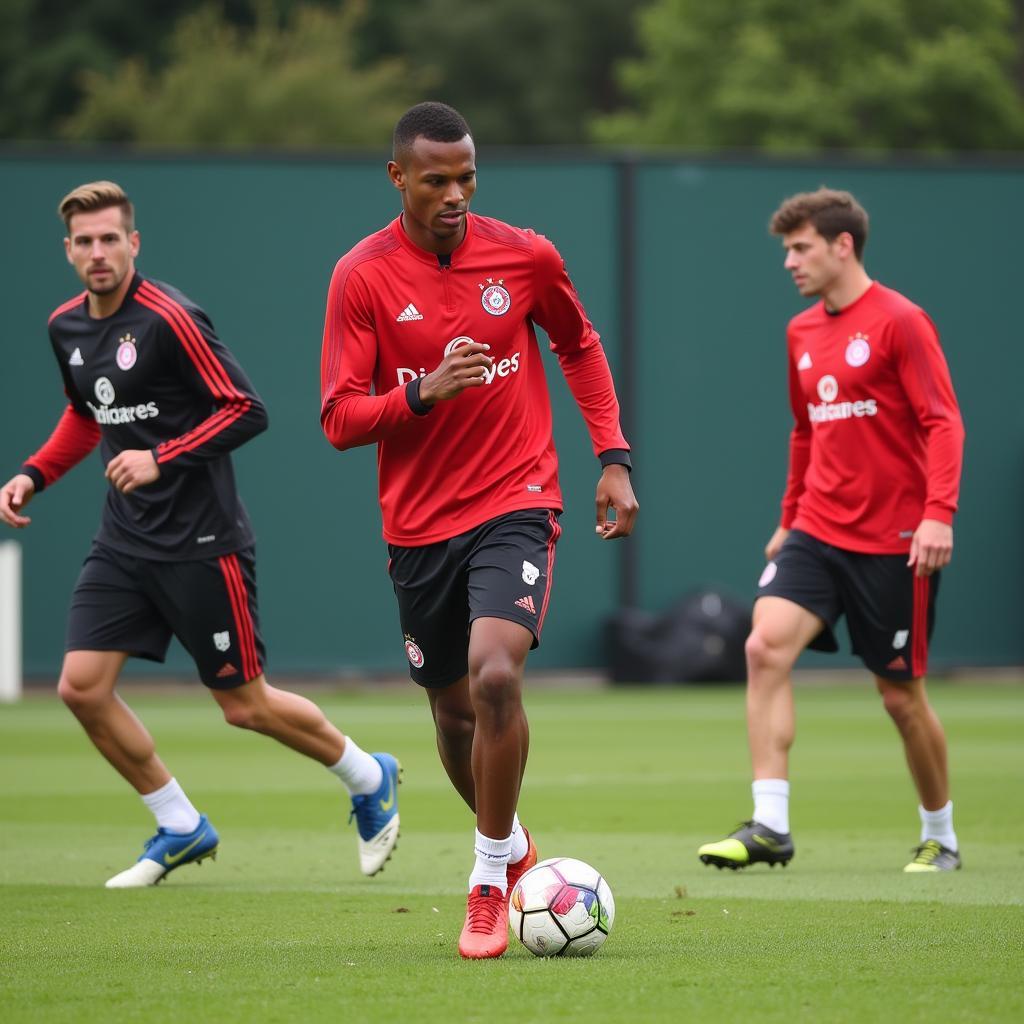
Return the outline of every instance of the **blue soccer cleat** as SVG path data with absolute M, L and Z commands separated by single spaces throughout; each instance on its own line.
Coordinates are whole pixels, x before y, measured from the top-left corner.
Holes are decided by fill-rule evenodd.
M 130 888 L 156 885 L 170 872 L 185 864 L 198 863 L 207 858 L 215 858 L 219 841 L 218 834 L 205 815 L 201 815 L 196 829 L 189 833 L 177 833 L 161 828 L 145 844 L 143 853 L 132 867 L 110 878 L 105 884 L 105 888 Z
M 381 784 L 374 793 L 353 796 L 349 823 L 354 818 L 357 824 L 360 867 L 364 875 L 371 876 L 379 872 L 390 858 L 399 837 L 398 787 L 401 782 L 402 769 L 396 758 L 389 753 L 373 753 L 374 757 L 382 767 L 383 775 Z

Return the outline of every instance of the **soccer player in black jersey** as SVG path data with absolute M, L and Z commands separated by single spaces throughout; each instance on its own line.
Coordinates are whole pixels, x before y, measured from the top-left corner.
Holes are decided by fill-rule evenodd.
M 317 706 L 303 697 L 269 686 L 263 673 L 264 649 L 258 626 L 252 530 L 236 491 L 230 452 L 267 427 L 264 405 L 204 312 L 176 289 L 142 276 L 134 267 L 140 245 L 132 205 L 119 185 L 101 181 L 79 186 L 63 199 L 58 210 L 67 228 L 66 255 L 87 290 L 62 305 L 50 316 L 49 333 L 69 402 L 51 438 L 0 490 L 0 520 L 17 529 L 30 524 L 23 511 L 30 500 L 100 445 L 109 490 L 100 525 L 72 597 L 59 693 L 103 756 L 135 788 L 156 817 L 157 831 L 135 864 L 106 881 L 109 889 L 154 885 L 176 867 L 215 855 L 219 836 L 164 766 L 145 727 L 115 692 L 117 678 L 130 655 L 162 662 L 172 634 L 179 638 L 230 724 L 260 732 L 325 765 L 346 785 L 351 796 L 362 872 L 375 875 L 389 858 L 398 838 L 398 762 L 391 754 L 367 754 L 329 722 Z

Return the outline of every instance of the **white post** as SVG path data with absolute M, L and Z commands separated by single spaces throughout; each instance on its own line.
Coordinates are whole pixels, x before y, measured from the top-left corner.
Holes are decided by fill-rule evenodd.
M 14 702 L 20 698 L 22 689 L 22 676 L 21 653 L 22 644 L 21 625 L 21 547 L 16 541 L 0 542 L 0 702 Z

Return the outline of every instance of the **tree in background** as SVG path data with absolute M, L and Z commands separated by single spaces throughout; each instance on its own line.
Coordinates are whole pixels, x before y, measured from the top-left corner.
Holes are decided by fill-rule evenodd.
M 86 71 L 83 76 L 84 100 L 63 126 L 62 135 L 71 140 L 131 142 L 146 145 L 228 148 L 259 146 L 290 148 L 348 145 L 381 147 L 403 110 L 418 99 L 427 82 L 426 76 L 412 73 L 401 59 L 387 59 L 362 67 L 356 67 L 354 39 L 363 4 L 352 0 L 336 8 L 299 5 L 282 17 L 279 4 L 257 3 L 255 23 L 247 28 L 230 22 L 217 7 L 204 7 L 182 18 L 172 36 L 168 63 L 153 72 L 140 57 L 127 60 L 112 73 Z
M 1019 68 L 1020 38 L 1015 38 L 1012 0 L 837 0 L 813 5 L 794 0 L 654 0 L 639 17 L 639 35 L 644 55 L 621 64 L 621 80 L 632 107 L 592 121 L 593 137 L 605 143 L 667 145 L 706 149 L 749 148 L 803 154 L 823 149 L 956 151 L 1020 149 L 1024 144 L 1024 98 L 1013 73 Z
M 623 99 L 613 73 L 615 62 L 635 52 L 635 20 L 644 0 L 576 0 L 572 3 L 554 3 L 549 0 L 490 0 L 472 5 L 462 0 L 391 0 L 370 6 L 360 36 L 363 56 L 404 55 L 429 74 L 435 82 L 431 97 L 453 104 L 466 116 L 479 142 L 510 145 L 525 144 L 566 145 L 586 142 L 588 118 L 602 111 L 612 111 Z
M 128 0 L 4 0 L 0 5 L 0 139 L 44 140 L 56 138 L 58 124 L 76 109 L 82 98 L 81 76 L 84 71 L 111 73 L 126 55 L 135 55 L 152 66 L 163 60 L 168 38 L 180 16 L 199 7 L 203 0 L 163 0 L 158 4 L 133 3 Z M 238 24 L 252 24 L 250 0 L 224 0 L 225 19 Z

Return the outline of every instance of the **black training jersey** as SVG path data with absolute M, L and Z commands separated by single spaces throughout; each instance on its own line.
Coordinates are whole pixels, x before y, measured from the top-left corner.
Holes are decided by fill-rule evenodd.
M 159 479 L 126 495 L 110 486 L 96 540 L 117 550 L 157 560 L 199 559 L 229 553 L 253 543 L 250 521 L 236 491 L 230 452 L 267 427 L 264 405 L 230 351 L 220 342 L 206 313 L 174 288 L 136 273 L 120 309 L 104 320 L 89 316 L 85 292 L 59 307 L 50 317 L 49 334 L 70 404 L 53 438 L 24 465 L 39 490 L 55 480 L 99 441 L 104 466 L 123 450 L 152 450 L 160 471 Z

